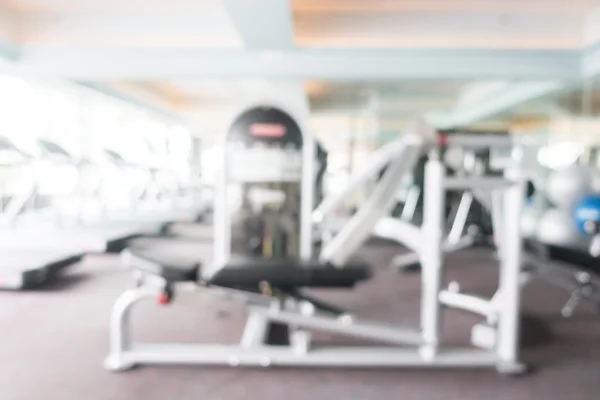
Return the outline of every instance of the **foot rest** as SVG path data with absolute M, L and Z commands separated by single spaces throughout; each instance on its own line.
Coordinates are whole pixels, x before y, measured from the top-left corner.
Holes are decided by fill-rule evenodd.
M 292 289 L 310 287 L 346 288 L 352 287 L 357 283 L 371 277 L 371 270 L 368 264 L 360 261 L 351 262 L 342 268 L 336 268 L 318 261 L 303 261 L 283 259 L 263 259 L 251 257 L 243 257 L 239 258 L 233 258 L 219 270 L 213 274 L 208 283 L 213 285 L 234 288 L 246 288 L 255 289 L 266 283 L 275 288 Z

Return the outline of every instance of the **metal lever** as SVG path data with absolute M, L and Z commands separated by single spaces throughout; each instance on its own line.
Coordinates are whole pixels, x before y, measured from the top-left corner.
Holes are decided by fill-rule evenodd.
M 586 272 L 580 272 L 575 274 L 575 278 L 578 284 L 578 288 L 572 292 L 570 297 L 562 308 L 561 313 L 565 318 L 570 318 L 581 301 L 585 297 L 591 297 L 593 289 L 591 282 L 591 275 Z
M 582 296 L 581 290 L 577 289 L 572 293 L 570 297 L 562 308 L 561 313 L 564 318 L 570 318 L 579 304 L 581 300 Z

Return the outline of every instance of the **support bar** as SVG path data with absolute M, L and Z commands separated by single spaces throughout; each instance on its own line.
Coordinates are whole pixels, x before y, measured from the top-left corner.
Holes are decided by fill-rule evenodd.
M 320 260 L 335 266 L 343 266 L 348 260 L 371 235 L 378 221 L 389 213 L 395 202 L 395 195 L 399 184 L 406 173 L 414 168 L 422 151 L 424 140 L 416 135 L 406 135 L 401 139 L 402 150 L 397 153 L 397 157 L 389 166 L 368 199 L 350 219 L 338 234 L 333 237 L 321 251 Z
M 447 240 L 443 242 L 442 247 L 442 252 L 447 253 L 454 252 L 472 246 L 474 243 L 474 238 L 469 235 L 463 235 L 459 240 L 455 242 L 451 242 Z M 407 267 L 420 262 L 420 257 L 418 251 L 412 252 L 396 256 L 392 262 L 393 267 L 400 269 Z M 417 240 L 421 238 L 421 236 L 416 236 Z
M 241 346 L 245 348 L 255 348 L 263 345 L 266 343 L 266 339 L 268 335 L 268 331 L 269 321 L 265 316 L 253 313 L 250 313 L 248 317 L 241 341 Z
M 424 218 L 422 230 L 425 239 L 421 247 L 420 256 L 422 265 L 421 282 L 421 325 L 424 343 L 420 350 L 422 357 L 431 360 L 435 359 L 439 349 L 441 319 L 440 304 L 438 300 L 438 295 L 441 289 L 443 276 L 443 241 L 444 229 L 443 224 L 446 199 L 444 188 L 445 168 L 439 159 L 437 152 L 432 151 L 425 168 L 425 181 Z
M 448 290 L 442 290 L 439 295 L 439 301 L 443 304 L 447 306 L 460 309 L 478 314 L 488 318 L 493 317 L 496 313 L 492 303 L 488 300 L 478 296 L 465 294 Z
M 473 194 L 469 192 L 464 192 L 461 198 L 458 209 L 456 212 L 452 226 L 450 231 L 448 235 L 448 242 L 453 243 L 458 242 L 464 233 L 468 218 L 471 207 L 473 203 Z
M 401 139 L 382 147 L 369 157 L 369 162 L 356 173 L 351 176 L 350 181 L 339 193 L 329 196 L 320 203 L 312 214 L 312 219 L 314 223 L 319 223 L 332 211 L 343 203 L 347 198 L 351 194 L 360 186 L 373 177 L 386 166 L 395 159 L 402 154 L 403 151 L 407 146 Z
M 417 208 L 419 199 L 421 194 L 421 189 L 416 185 L 411 186 L 405 199 L 404 206 L 400 218 L 402 221 L 411 222 L 414 218 L 415 213 Z
M 347 336 L 358 337 L 395 344 L 412 345 L 418 345 L 422 344 L 421 334 L 418 330 L 400 329 L 386 326 L 379 324 L 362 322 L 358 323 L 354 322 L 351 317 L 347 316 L 334 319 L 330 317 L 325 317 L 318 314 L 307 316 L 292 312 L 278 310 L 274 312 L 263 308 L 254 307 L 250 309 L 251 313 L 267 316 L 271 321 L 284 323 L 294 325 L 300 328 L 307 328 L 329 332 L 339 333 Z
M 505 365 L 519 365 L 520 298 L 520 280 L 522 261 L 522 239 L 518 232 L 511 234 L 519 225 L 525 196 L 524 186 L 524 178 L 522 164 L 522 149 L 518 148 L 513 151 L 514 165 L 505 171 L 505 176 L 519 183 L 506 189 L 504 193 L 502 218 L 503 230 L 501 264 L 499 280 L 499 288 L 502 298 L 502 306 L 499 311 L 498 328 L 498 338 L 497 354 Z
M 493 368 L 498 366 L 498 359 L 494 353 L 480 350 L 466 349 L 443 349 L 434 360 L 425 360 L 413 349 L 400 349 L 385 347 L 341 347 L 312 349 L 306 354 L 299 356 L 288 348 L 277 346 L 265 346 L 260 349 L 244 349 L 239 346 L 215 345 L 185 345 L 164 343 L 166 344 L 149 344 L 136 346 L 130 351 L 112 355 L 107 361 L 107 367 L 115 370 L 124 369 L 139 364 L 164 364 L 168 365 L 179 364 L 203 365 L 257 366 L 268 367 L 273 366 L 340 367 L 361 367 L 365 368 L 382 367 L 421 367 L 425 368 L 446 367 L 488 367 Z M 112 361 L 119 360 L 118 364 Z
M 504 178 L 486 177 L 460 177 L 456 178 L 446 178 L 445 189 L 456 189 L 460 190 L 465 189 L 481 189 L 485 190 L 496 189 L 501 189 L 513 184 L 513 182 Z
M 384 217 L 378 221 L 373 230 L 373 235 L 382 238 L 395 241 L 401 243 L 406 247 L 414 252 L 418 251 L 422 242 L 421 229 L 413 224 L 391 217 Z
M 459 134 L 441 134 L 438 138 L 438 143 L 443 147 L 459 147 L 472 150 L 493 148 L 494 149 L 501 149 L 499 148 L 509 149 L 514 146 L 513 140 L 511 136 L 507 134 Z

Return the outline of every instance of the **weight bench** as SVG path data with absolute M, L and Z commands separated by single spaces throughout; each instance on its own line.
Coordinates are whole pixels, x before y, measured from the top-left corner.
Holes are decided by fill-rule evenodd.
M 527 238 L 524 242 L 524 250 L 533 257 L 529 259 L 529 265 L 523 266 L 532 268 L 537 274 L 551 282 L 564 288 L 569 291 L 570 297 L 566 302 L 561 311 L 564 317 L 570 317 L 582 299 L 590 300 L 600 307 L 600 257 L 593 256 L 590 252 L 554 245 L 541 243 Z
M 353 288 L 357 283 L 371 278 L 371 269 L 368 264 L 358 260 L 350 262 L 342 269 L 317 261 L 302 261 L 248 257 L 233 258 L 209 276 L 204 276 L 196 255 L 158 253 L 147 247 L 125 249 L 122 254 L 123 262 L 133 270 L 138 286 L 123 293 L 115 304 L 111 318 L 111 353 L 106 362 L 107 368 L 113 370 L 127 369 L 139 364 L 183 363 L 236 365 L 237 356 L 242 357 L 239 362 L 262 365 L 257 353 L 274 351 L 283 358 L 280 363 L 294 364 L 298 349 L 309 349 L 310 333 L 300 330 L 301 326 L 333 332 L 353 334 L 353 327 L 339 321 L 350 317 L 341 309 L 301 293 L 303 288 Z M 240 344 L 236 346 L 206 345 L 185 345 L 186 352 L 179 351 L 183 345 L 171 344 L 134 345 L 130 334 L 129 317 L 132 306 L 140 300 L 151 298 L 157 299 L 159 304 L 167 304 L 173 301 L 176 291 L 190 284 L 196 289 L 203 288 L 236 300 L 247 306 L 249 313 L 247 322 Z M 394 342 L 398 340 L 397 331 L 365 325 L 358 328 L 354 335 Z M 283 327 L 286 336 L 285 346 L 270 344 L 269 330 Z
M 150 274 L 162 278 L 168 284 L 180 282 L 195 282 L 201 280 L 204 286 L 215 286 L 240 290 L 252 290 L 268 284 L 272 288 L 288 289 L 311 288 L 353 288 L 357 283 L 371 278 L 371 270 L 369 265 L 363 261 L 355 260 L 349 262 L 343 268 L 339 268 L 324 264 L 316 260 L 305 261 L 282 259 L 263 259 L 256 257 L 233 257 L 207 279 L 202 280 L 201 273 L 201 266 L 196 257 L 177 254 L 156 253 L 151 249 L 143 248 L 139 249 L 131 248 L 124 251 L 123 258 L 130 268 L 146 274 Z

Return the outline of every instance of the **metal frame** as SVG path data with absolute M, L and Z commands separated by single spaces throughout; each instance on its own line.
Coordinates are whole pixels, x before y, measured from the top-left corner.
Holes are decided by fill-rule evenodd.
M 159 281 L 145 283 L 140 287 L 126 291 L 115 304 L 111 318 L 111 353 L 105 361 L 105 368 L 115 371 L 127 370 L 137 365 L 147 364 L 156 365 L 187 364 L 245 366 L 359 367 L 492 367 L 502 361 L 496 354 L 476 349 L 462 350 L 454 348 L 440 349 L 435 358 L 424 359 L 418 350 L 423 344 L 421 332 L 417 329 L 406 329 L 390 327 L 375 323 L 359 322 L 349 315 L 336 317 L 323 313 L 317 313 L 312 305 L 306 302 L 283 302 L 273 297 L 266 306 L 248 306 L 248 318 L 239 344 L 233 345 L 202 344 L 196 345 L 169 343 L 134 343 L 130 322 L 130 316 L 134 305 L 144 300 L 154 299 L 164 292 Z M 311 335 L 306 329 L 316 330 L 381 341 L 399 347 L 351 347 L 311 348 Z M 290 346 L 266 344 L 268 325 L 273 322 L 283 323 L 293 327 L 289 333 Z
M 501 228 L 496 222 L 502 220 L 498 216 L 498 199 L 503 198 L 502 190 L 512 184 L 504 178 L 498 177 L 482 176 L 483 171 L 478 166 L 474 154 L 474 150 L 487 148 L 492 148 L 509 150 L 513 145 L 513 140 L 510 136 L 501 134 L 469 134 L 460 133 L 449 135 L 441 135 L 438 139 L 441 145 L 448 147 L 459 147 L 465 152 L 466 162 L 470 162 L 475 174 L 467 174 L 464 170 L 457 176 L 450 177 L 444 175 L 445 188 L 451 190 L 463 190 L 463 194 L 451 220 L 451 226 L 441 245 L 443 253 L 450 253 L 466 249 L 475 244 L 478 230 L 473 227 L 467 227 L 467 219 L 474 200 L 476 200 L 492 212 L 493 228 L 497 236 Z M 391 267 L 400 270 L 412 268 L 420 263 L 421 255 L 421 240 L 415 239 L 417 232 L 423 232 L 419 228 L 415 229 L 403 220 L 394 218 L 387 218 L 379 222 L 374 232 L 375 235 L 401 243 L 412 251 L 396 256 L 391 262 Z M 430 152 L 430 161 L 441 162 L 439 155 L 435 152 Z
M 426 140 L 415 135 L 407 135 L 400 140 L 394 153 L 397 157 L 391 162 L 367 201 L 356 213 L 353 217 L 348 220 L 342 228 L 321 250 L 320 259 L 324 262 L 342 267 L 348 260 L 365 242 L 371 236 L 380 220 L 389 213 L 395 202 L 395 195 L 398 183 L 406 173 L 415 167 Z
M 302 159 L 301 194 L 302 200 L 301 209 L 300 244 L 299 242 L 300 255 L 301 259 L 311 259 L 313 250 L 313 229 L 311 221 L 311 215 L 313 211 L 315 170 L 315 159 L 316 144 L 312 136 L 306 134 L 307 130 L 302 121 L 295 112 L 290 112 L 288 108 L 287 112 L 297 121 L 303 136 Z M 226 134 L 224 134 L 221 143 L 223 150 L 222 157 L 219 161 L 218 178 L 215 186 L 214 215 L 214 242 L 213 246 L 214 252 L 213 271 L 226 263 L 231 255 L 231 224 L 230 217 L 227 207 L 229 199 L 227 195 L 229 179 L 228 161 L 226 143 Z M 236 118 L 243 112 L 253 107 L 267 105 L 287 109 L 279 103 L 265 102 L 245 106 L 231 114 Z
M 415 216 L 420 196 L 421 196 L 421 189 L 416 185 L 411 185 L 407 192 L 406 196 L 404 200 L 404 205 L 401 212 L 400 219 L 407 222 L 413 221 Z
M 509 234 L 510 228 L 518 225 L 522 203 L 523 185 L 519 156 L 515 155 L 515 167 L 501 183 L 494 179 L 484 183 L 501 185 L 504 195 L 504 224 L 500 262 L 500 287 L 501 301 L 485 299 L 461 293 L 456 289 L 442 290 L 444 206 L 447 186 L 456 187 L 456 183 L 446 177 L 437 149 L 433 148 L 426 166 L 426 194 L 424 208 L 425 219 L 418 237 L 422 243 L 419 252 L 423 269 L 421 297 L 421 327 L 409 329 L 359 321 L 350 315 L 335 315 L 317 311 L 318 305 L 291 296 L 282 298 L 258 296 L 269 303 L 262 305 L 248 305 L 249 317 L 239 345 L 227 346 L 216 345 L 150 344 L 136 344 L 132 338 L 129 319 L 133 306 L 140 301 L 162 295 L 169 289 L 167 282 L 152 276 L 139 276 L 138 287 L 127 291 L 118 299 L 111 317 L 111 352 L 105 364 L 108 369 L 121 370 L 142 364 L 187 364 L 271 367 L 275 365 L 353 367 L 487 367 L 511 374 L 524 372 L 524 365 L 518 360 L 519 312 L 519 276 L 521 265 L 521 241 L 519 235 Z M 342 267 L 347 258 L 366 240 L 383 215 L 393 204 L 395 188 L 398 178 L 410 168 L 412 156 L 431 146 L 428 141 L 415 135 L 405 141 L 403 156 L 390 165 L 366 204 L 359 210 L 325 248 L 321 254 L 321 260 Z M 492 350 L 472 348 L 452 349 L 441 346 L 441 320 L 443 307 L 454 307 L 486 315 L 495 312 L 497 325 L 494 329 L 496 340 Z M 392 344 L 392 347 L 349 347 L 311 348 L 311 334 L 307 330 L 319 330 Z M 266 343 L 267 326 L 275 322 L 289 326 L 290 346 L 273 346 Z M 467 190 L 479 185 L 483 178 L 475 180 L 460 180 Z M 219 237 L 220 247 L 227 238 L 227 230 L 220 227 Z M 257 294 L 241 293 L 242 301 L 247 304 Z M 224 204 L 225 196 L 222 192 L 215 202 Z M 129 265 L 135 269 L 135 259 L 129 258 Z M 222 213 L 216 223 L 226 222 Z M 221 292 L 231 291 L 223 288 L 215 288 Z

